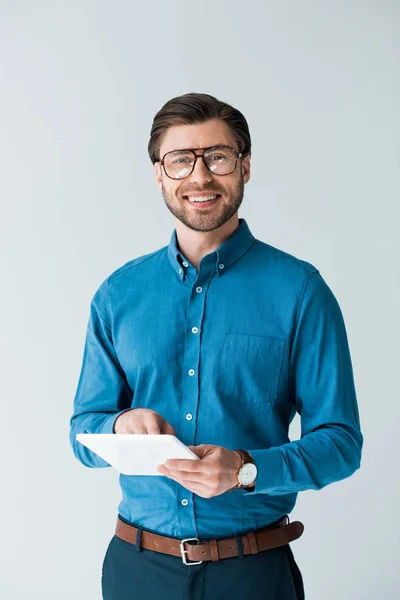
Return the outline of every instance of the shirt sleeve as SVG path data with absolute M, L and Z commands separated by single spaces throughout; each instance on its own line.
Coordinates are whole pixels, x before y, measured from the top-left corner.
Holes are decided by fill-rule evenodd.
M 317 270 L 310 273 L 304 287 L 290 353 L 289 379 L 290 383 L 290 400 L 294 403 L 301 420 L 301 438 L 283 445 L 266 449 L 248 450 L 255 461 L 258 470 L 255 489 L 246 491 L 246 495 L 261 493 L 281 495 L 307 490 L 318 490 L 331 483 L 348 477 L 360 467 L 363 443 L 349 346 L 342 312 L 333 293 Z
M 114 424 L 119 415 L 131 408 L 133 394 L 128 384 L 126 377 L 117 357 L 112 338 L 108 293 L 108 278 L 101 285 L 95 294 L 91 302 L 89 319 L 87 327 L 81 370 L 73 405 L 73 412 L 70 422 L 70 442 L 76 458 L 86 466 L 91 467 L 108 467 L 110 464 L 76 440 L 76 433 L 115 433 Z

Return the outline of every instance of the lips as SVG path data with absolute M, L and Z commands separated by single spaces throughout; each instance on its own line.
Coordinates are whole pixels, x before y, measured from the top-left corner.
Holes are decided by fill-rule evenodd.
M 212 200 L 204 201 L 190 201 L 187 196 L 183 196 L 184 198 L 190 205 L 199 209 L 205 209 L 208 207 L 210 207 L 215 204 L 219 200 L 220 196 L 219 194 L 216 194 L 216 198 Z
M 182 195 L 183 198 L 188 201 L 192 204 L 210 204 L 214 202 L 220 198 L 221 194 L 215 192 L 201 193 L 197 193 L 193 192 L 187 195 Z M 204 198 L 209 197 L 211 196 L 215 196 L 217 197 L 212 200 L 203 201 L 201 200 L 189 200 L 189 196 L 191 198 Z

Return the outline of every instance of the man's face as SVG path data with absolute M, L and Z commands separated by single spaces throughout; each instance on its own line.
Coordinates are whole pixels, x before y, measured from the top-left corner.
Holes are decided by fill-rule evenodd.
M 171 213 L 180 221 L 190 229 L 198 231 L 211 231 L 220 227 L 230 219 L 238 210 L 243 200 L 244 186 L 248 181 L 250 176 L 250 157 L 237 160 L 236 168 L 233 173 L 226 175 L 217 175 L 210 172 L 204 163 L 202 158 L 198 158 L 194 169 L 191 175 L 181 180 L 169 179 L 159 163 L 155 163 L 156 179 L 166 204 Z M 179 125 L 171 127 L 167 130 L 160 148 L 160 159 L 169 151 L 180 149 L 193 149 L 197 155 L 204 152 L 198 149 L 219 145 L 227 145 L 239 151 L 238 144 L 235 140 L 228 126 L 220 120 L 214 119 L 201 124 L 189 125 Z M 197 193 L 218 194 L 217 199 L 208 206 L 190 201 L 187 197 Z

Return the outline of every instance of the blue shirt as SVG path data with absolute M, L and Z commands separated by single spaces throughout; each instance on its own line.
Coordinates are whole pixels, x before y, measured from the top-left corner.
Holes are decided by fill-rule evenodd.
M 212 498 L 202 498 L 166 476 L 118 476 L 123 496 L 117 510 L 126 520 L 152 531 L 177 538 L 196 537 L 203 539 L 230 536 L 267 525 L 292 511 L 299 491 L 318 490 L 333 482 L 349 477 L 360 465 L 363 444 L 349 347 L 342 313 L 335 296 L 315 266 L 255 238 L 245 219 L 239 219 L 239 226 L 219 248 L 202 258 L 198 270 L 179 252 L 175 229 L 168 246 L 128 262 L 116 270 L 100 285 L 91 302 L 82 366 L 70 422 L 70 440 L 75 456 L 87 467 L 106 467 L 110 465 L 74 439 L 77 433 L 113 433 L 114 422 L 121 412 L 139 407 L 159 412 L 173 427 L 184 445 L 214 444 L 231 449 L 241 448 L 250 452 L 258 469 L 255 490 L 235 489 Z M 301 438 L 290 442 L 288 428 L 297 411 L 301 416 Z

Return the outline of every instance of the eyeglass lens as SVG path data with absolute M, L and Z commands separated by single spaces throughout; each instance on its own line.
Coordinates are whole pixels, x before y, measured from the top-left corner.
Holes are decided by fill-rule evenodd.
M 164 166 L 168 176 L 175 178 L 183 178 L 187 176 L 191 173 L 195 159 L 194 153 L 187 150 L 177 150 L 168 153 L 164 159 Z M 228 174 L 234 171 L 236 162 L 236 153 L 232 150 L 228 148 L 214 148 L 208 150 L 204 153 L 203 158 L 209 169 L 216 174 Z

